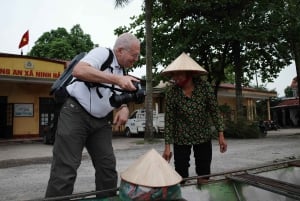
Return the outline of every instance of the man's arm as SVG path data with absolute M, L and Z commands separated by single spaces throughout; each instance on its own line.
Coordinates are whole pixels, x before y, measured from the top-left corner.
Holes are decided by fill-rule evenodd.
M 131 76 L 126 76 L 113 74 L 98 70 L 98 69 L 91 66 L 88 63 L 84 62 L 79 62 L 74 68 L 72 74 L 72 75 L 78 79 L 89 82 L 101 83 L 114 84 L 119 86 L 123 89 L 131 91 L 137 90 L 136 89 L 132 82 L 139 82 L 139 80 Z

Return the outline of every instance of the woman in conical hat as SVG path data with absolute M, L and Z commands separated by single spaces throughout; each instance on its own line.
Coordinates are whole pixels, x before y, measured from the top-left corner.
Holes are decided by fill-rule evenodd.
M 165 148 L 163 156 L 167 161 L 170 161 L 172 155 L 171 146 L 169 145 L 173 144 L 175 170 L 184 178 L 189 176 L 189 165 L 191 150 L 193 147 L 196 167 L 196 172 L 198 176 L 211 174 L 210 170 L 212 157 L 212 145 L 211 140 L 213 139 L 211 128 L 213 124 L 218 132 L 218 138 L 221 154 L 227 150 L 227 145 L 223 133 L 223 123 L 218 106 L 217 99 L 213 92 L 213 89 L 209 83 L 200 79 L 200 75 L 207 74 L 207 71 L 194 61 L 194 60 L 184 53 L 182 53 L 179 57 L 172 62 L 162 73 L 172 79 L 174 84 L 169 87 L 166 93 L 165 131 Z M 203 181 L 199 179 L 198 182 Z

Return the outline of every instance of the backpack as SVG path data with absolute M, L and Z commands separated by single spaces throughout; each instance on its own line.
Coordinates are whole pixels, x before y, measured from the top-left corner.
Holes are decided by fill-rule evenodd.
M 69 96 L 66 87 L 70 84 L 76 81 L 81 81 L 78 79 L 73 79 L 72 73 L 73 69 L 76 65 L 86 54 L 86 52 L 82 52 L 75 56 L 65 70 L 58 79 L 54 82 L 52 86 L 51 85 L 50 95 L 54 95 L 54 99 L 56 103 L 60 104 L 64 103 L 68 96 Z M 101 67 L 101 71 L 103 71 L 107 69 L 107 68 L 111 68 L 110 66 L 113 60 L 113 54 L 112 50 L 107 48 L 109 51 L 109 55 L 105 62 L 103 63 Z

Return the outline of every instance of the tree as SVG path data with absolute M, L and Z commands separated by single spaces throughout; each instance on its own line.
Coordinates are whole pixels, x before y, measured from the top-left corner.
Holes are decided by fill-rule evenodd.
M 49 32 L 45 32 L 35 43 L 35 44 L 29 53 L 30 56 L 33 56 L 46 58 L 57 59 L 70 60 L 76 55 L 81 52 L 87 52 L 95 46 L 91 40 L 90 35 L 84 33 L 78 24 L 71 29 L 70 33 L 67 32 L 65 28 L 58 28 Z
M 131 0 L 116 0 L 115 3 L 115 7 L 122 7 L 126 6 L 129 2 Z
M 146 47 L 146 100 L 145 98 L 146 106 L 146 122 L 145 137 L 145 141 L 149 141 L 153 140 L 153 112 L 152 95 L 153 91 L 152 88 L 152 65 L 153 67 L 152 58 L 152 25 L 151 21 L 152 17 L 152 11 L 153 5 L 152 0 L 145 0 L 145 31 L 146 35 L 145 39 Z M 116 0 L 116 6 L 123 6 L 130 2 L 128 1 L 130 0 Z
M 293 93 L 293 89 L 289 86 L 288 86 L 284 89 L 285 97 L 293 97 L 294 96 Z
M 280 30 L 282 35 L 283 40 L 287 41 L 289 45 L 289 49 L 291 53 L 292 57 L 295 62 L 296 69 L 297 75 L 297 83 L 300 83 L 300 39 L 299 35 L 300 31 L 300 18 L 299 13 L 300 5 L 299 0 L 281 0 L 279 5 L 279 9 L 275 11 L 278 11 L 273 15 L 278 15 L 282 16 L 282 22 L 281 20 L 282 25 Z M 300 93 L 300 84 L 298 84 L 298 90 Z M 300 98 L 299 100 L 299 106 L 300 104 Z
M 282 16 L 274 14 L 281 8 L 275 2 L 273 3 L 266 0 L 253 1 L 248 1 L 244 0 L 240 1 L 206 0 L 200 1 L 194 0 L 184 1 L 176 0 L 172 1 L 162 0 L 156 0 L 153 4 L 153 16 L 152 20 L 153 28 L 153 64 L 157 67 L 161 65 L 166 66 L 179 55 L 183 52 L 188 52 L 199 64 L 204 66 L 209 73 L 207 79 L 216 86 L 216 91 L 220 83 L 226 79 L 225 74 L 225 69 L 230 68 L 234 68 L 237 103 L 237 113 L 241 116 L 242 106 L 242 87 L 248 85 L 254 74 L 259 73 L 263 82 L 272 80 L 277 77 L 280 70 L 290 63 L 291 57 L 287 42 L 280 37 L 279 31 L 282 25 L 277 23 L 282 20 Z M 130 27 L 137 27 L 143 23 L 142 17 L 138 17 Z
M 152 59 L 152 25 L 151 21 L 152 17 L 152 10 L 153 6 L 152 4 L 152 0 L 145 0 L 145 14 L 146 34 L 146 123 L 145 136 L 145 140 L 149 141 L 153 140 L 153 112 L 152 95 L 153 91 L 152 82 L 152 68 L 153 64 Z

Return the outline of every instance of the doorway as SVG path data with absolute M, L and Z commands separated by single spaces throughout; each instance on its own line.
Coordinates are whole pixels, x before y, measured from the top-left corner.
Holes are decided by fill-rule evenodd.
M 49 129 L 54 120 L 55 117 L 54 102 L 53 98 L 39 98 L 39 118 L 40 116 L 39 123 L 39 136 L 43 137 L 44 135 Z
M 7 96 L 0 96 L 0 139 L 8 139 L 13 138 L 13 104 L 10 103 L 9 105 L 7 102 Z

